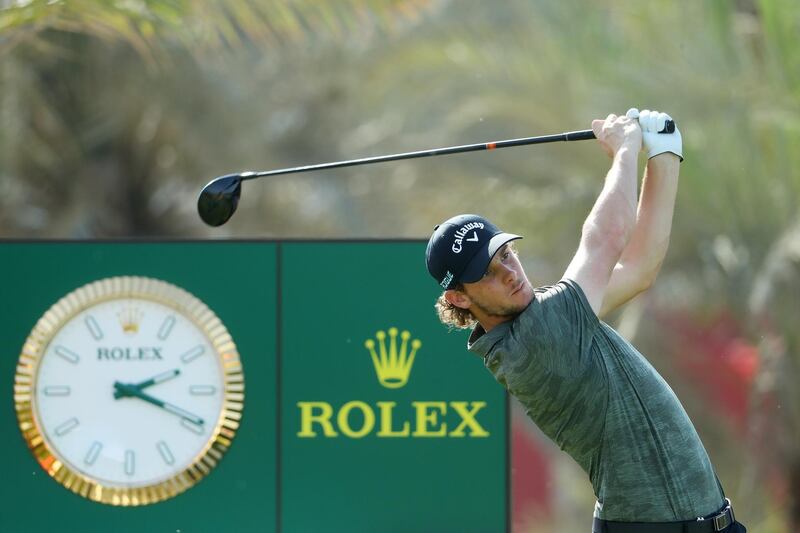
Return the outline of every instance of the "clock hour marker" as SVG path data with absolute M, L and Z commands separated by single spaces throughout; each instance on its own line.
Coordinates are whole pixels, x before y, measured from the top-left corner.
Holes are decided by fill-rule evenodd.
M 43 391 L 45 396 L 69 396 L 71 392 L 71 388 L 68 386 L 46 386 Z
M 216 391 L 216 387 L 209 385 L 191 385 L 188 392 L 192 395 L 213 395 Z
M 79 422 L 77 418 L 73 417 L 64 422 L 60 425 L 55 428 L 55 434 L 58 436 L 62 436 L 66 434 L 79 425 Z
M 93 316 L 89 315 L 85 320 L 85 323 L 90 332 L 90 333 L 95 340 L 99 340 L 103 338 L 103 333 L 99 325 L 96 320 Z
M 157 448 L 162 458 L 166 464 L 171 465 L 174 463 L 174 457 L 165 441 L 159 441 L 157 444 Z
M 157 336 L 160 340 L 166 340 L 177 320 L 172 316 L 168 316 L 162 324 L 159 329 Z
M 203 426 L 194 423 L 184 418 L 181 421 L 181 425 L 187 429 L 198 435 L 202 435 L 204 431 Z
M 88 451 L 84 459 L 85 464 L 89 465 L 93 465 L 99 455 L 100 451 L 102 450 L 103 446 L 100 442 L 94 441 Z
M 134 451 L 130 450 L 126 450 L 125 455 L 125 460 L 124 469 L 125 473 L 129 476 L 133 475 L 135 471 L 135 455 Z
M 183 354 L 180 358 L 184 363 L 188 363 L 192 361 L 201 355 L 205 352 L 205 347 L 202 345 L 198 345 L 190 350 Z
M 80 359 L 79 355 L 66 348 L 62 346 L 56 346 L 54 351 L 58 355 L 66 360 L 71 363 L 76 364 L 78 363 Z

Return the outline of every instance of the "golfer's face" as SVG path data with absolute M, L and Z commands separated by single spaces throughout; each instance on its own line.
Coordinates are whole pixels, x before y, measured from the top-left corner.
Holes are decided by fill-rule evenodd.
M 483 278 L 478 282 L 465 284 L 466 293 L 481 312 L 496 316 L 511 316 L 517 314 L 527 307 L 533 297 L 533 289 L 516 254 L 507 243 L 496 253 L 489 266 Z

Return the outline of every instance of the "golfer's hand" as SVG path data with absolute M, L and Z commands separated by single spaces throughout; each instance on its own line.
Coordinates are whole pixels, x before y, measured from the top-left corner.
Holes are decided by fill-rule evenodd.
M 629 148 L 635 155 L 641 150 L 642 144 L 642 131 L 637 121 L 627 116 L 618 116 L 614 114 L 610 114 L 605 120 L 594 120 L 592 123 L 592 129 L 599 143 L 606 153 L 612 158 L 616 155 L 618 151 L 624 147 Z
M 664 153 L 672 153 L 679 157 L 681 161 L 683 160 L 682 151 L 682 139 L 681 134 L 676 125 L 673 133 L 658 133 L 664 130 L 666 121 L 673 120 L 668 114 L 656 111 L 645 110 L 641 111 L 635 108 L 631 108 L 625 115 L 633 119 L 638 119 L 643 135 L 643 146 L 647 153 L 649 159 Z

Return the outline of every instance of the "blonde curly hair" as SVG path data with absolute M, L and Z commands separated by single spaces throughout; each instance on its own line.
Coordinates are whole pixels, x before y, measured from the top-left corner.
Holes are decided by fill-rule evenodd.
M 468 309 L 464 309 L 456 306 L 447 301 L 445 297 L 445 290 L 438 298 L 435 304 L 435 308 L 440 321 L 444 324 L 452 328 L 463 329 L 470 329 L 477 325 L 477 320 L 472 313 Z M 451 290 L 464 291 L 464 286 L 459 284 Z

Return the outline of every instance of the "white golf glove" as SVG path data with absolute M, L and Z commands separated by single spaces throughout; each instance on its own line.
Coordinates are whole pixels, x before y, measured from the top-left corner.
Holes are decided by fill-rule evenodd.
M 632 108 L 627 111 L 626 116 L 634 119 L 638 118 L 643 135 L 643 148 L 647 151 L 649 159 L 665 152 L 670 152 L 678 156 L 683 162 L 682 149 L 682 138 L 679 130 L 676 125 L 673 133 L 660 133 L 665 127 L 667 121 L 672 120 L 670 116 L 662 112 L 646 110 L 640 112 L 637 108 Z

